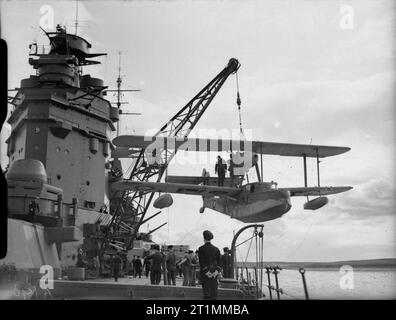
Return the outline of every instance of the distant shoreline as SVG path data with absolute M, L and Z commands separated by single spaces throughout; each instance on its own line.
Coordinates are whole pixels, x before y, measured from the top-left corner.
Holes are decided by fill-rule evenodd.
M 343 266 L 347 265 L 351 266 L 356 270 L 362 270 L 360 271 L 369 270 L 373 271 L 376 270 L 396 270 L 396 259 L 390 258 L 392 259 L 381 259 L 359 260 L 340 261 L 328 262 L 288 262 L 276 261 L 264 262 L 264 266 L 278 266 L 285 269 L 297 270 L 302 267 L 308 270 L 337 270 Z M 256 267 L 256 262 L 237 262 L 237 267 L 245 267 L 252 268 Z

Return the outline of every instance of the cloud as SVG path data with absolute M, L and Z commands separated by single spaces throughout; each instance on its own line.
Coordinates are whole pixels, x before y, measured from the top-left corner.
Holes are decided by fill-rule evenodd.
M 346 193 L 341 197 L 335 198 L 330 205 L 332 205 L 335 211 L 338 210 L 342 213 L 349 215 L 354 219 L 372 219 L 373 217 L 390 216 L 396 216 L 395 207 L 395 201 L 394 196 L 396 191 L 394 183 L 388 180 L 373 179 L 366 182 L 355 186 L 354 189 Z

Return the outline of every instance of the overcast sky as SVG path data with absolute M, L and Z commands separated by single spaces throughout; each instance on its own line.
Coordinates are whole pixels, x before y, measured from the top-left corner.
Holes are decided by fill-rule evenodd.
M 244 129 L 252 134 L 254 140 L 349 146 L 353 150 L 340 156 L 324 159 L 321 168 L 321 185 L 351 185 L 355 189 L 343 194 L 330 196 L 329 205 L 315 212 L 301 210 L 305 199 L 294 199 L 291 211 L 278 220 L 265 223 L 264 256 L 266 260 L 317 261 L 396 257 L 394 193 L 395 189 L 395 5 L 393 1 L 283 1 L 84 1 L 79 4 L 80 35 L 92 42 L 92 52 L 107 52 L 109 56 L 101 59 L 103 65 L 84 68 L 84 72 L 103 78 L 109 87 L 114 87 L 117 74 L 118 50 L 122 51 L 123 88 L 140 88 L 142 92 L 124 95 L 130 104 L 124 111 L 142 112 L 142 116 L 122 117 L 121 134 L 144 134 L 161 126 L 184 105 L 225 66 L 231 56 L 239 59 L 242 68 L 238 71 Z M 74 32 L 75 2 L 1 1 L 1 32 L 9 47 L 9 88 L 18 87 L 21 79 L 34 72 L 28 64 L 28 44 L 34 41 L 47 42 L 39 28 L 42 5 L 54 7 L 54 23 L 66 24 L 70 32 Z M 203 229 L 211 229 L 215 237 L 213 242 L 220 247 L 229 246 L 234 232 L 245 224 L 208 209 L 202 215 L 198 211 L 203 202 L 199 197 L 174 195 L 174 205 L 141 229 L 152 229 L 164 222 L 169 224 L 154 234 L 154 241 L 178 244 L 190 244 L 193 249 L 201 245 Z M 208 136 L 207 130 L 238 130 L 235 76 L 230 76 L 196 127 L 196 132 Z M 302 159 L 264 156 L 264 177 L 266 181 L 276 180 L 281 187 L 303 186 Z M 182 165 L 177 163 L 182 153 L 169 168 L 169 174 L 200 175 L 204 166 L 213 174 L 215 153 L 204 164 Z M 309 184 L 313 186 L 316 180 L 314 162 L 309 161 Z M 353 9 L 353 25 L 344 23 L 345 15 Z M 247 247 L 239 249 L 240 258 L 245 258 Z M 10 131 L 6 126 L 2 135 L 2 142 Z M 3 153 L 1 160 L 3 165 L 8 162 Z

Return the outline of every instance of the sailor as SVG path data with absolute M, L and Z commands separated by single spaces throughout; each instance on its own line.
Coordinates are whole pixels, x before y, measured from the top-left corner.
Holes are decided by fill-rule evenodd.
M 221 257 L 221 261 L 223 273 L 224 278 L 230 278 L 231 276 L 231 256 L 230 251 L 228 247 L 224 247 L 223 249 L 224 253 Z
M 76 267 L 79 268 L 83 268 L 85 265 L 83 256 L 83 252 L 82 248 L 80 248 L 78 249 L 77 258 Z
M 197 262 L 195 267 L 194 270 L 194 279 L 196 280 L 194 280 L 196 284 L 200 285 L 201 284 L 200 277 L 200 273 L 198 254 L 198 248 L 195 252 L 195 254 L 196 262 Z
M 219 275 L 221 270 L 220 263 L 220 250 L 209 242 L 213 239 L 213 235 L 208 229 L 203 232 L 204 243 L 205 244 L 198 249 L 198 254 L 200 269 L 200 275 L 203 291 L 203 299 L 210 299 L 214 300 L 217 299 L 217 290 L 218 282 L 217 278 Z
M 192 286 L 196 286 L 196 277 L 195 273 L 198 262 L 198 258 L 196 254 L 195 254 L 193 250 L 189 250 L 190 265 L 189 270 L 189 275 L 190 281 L 189 285 Z
M 220 155 L 217 158 L 217 162 L 215 166 L 215 173 L 219 174 L 218 175 L 218 186 L 224 186 L 225 173 L 227 168 L 227 166 L 224 162 Z
M 180 267 L 181 265 L 183 277 L 183 281 L 182 286 L 190 286 L 191 280 L 190 275 L 191 277 L 191 270 L 190 272 L 191 262 L 191 258 L 189 254 L 189 251 L 186 251 L 184 256 L 182 260 L 180 261 L 179 262 Z
M 236 185 L 234 183 L 234 168 L 235 166 L 233 161 L 233 157 L 232 152 L 230 155 L 228 171 L 229 171 L 231 183 L 231 187 L 232 186 Z
M 142 272 L 142 263 L 140 259 L 140 257 L 136 256 L 135 255 L 134 262 L 134 277 L 139 276 L 139 278 L 141 278 Z
M 145 255 L 144 262 L 144 266 L 146 278 L 148 278 L 150 272 L 150 268 L 151 264 L 150 260 L 147 255 L 146 257 Z
M 155 245 L 153 249 L 154 253 L 152 254 L 147 258 L 151 260 L 150 272 L 150 276 L 151 284 L 157 285 L 160 283 L 161 279 L 162 264 L 163 260 L 163 256 L 160 252 L 159 249 L 160 249 L 158 245 Z
M 166 266 L 168 278 L 168 285 L 176 285 L 176 256 L 173 250 L 173 246 L 169 244 L 168 249 L 168 253 L 166 257 Z
M 29 217 L 31 223 L 35 222 L 36 215 L 39 214 L 39 210 L 40 212 L 38 201 L 39 203 L 39 198 L 37 198 L 37 203 L 36 200 L 32 200 L 29 205 Z
M 116 283 L 117 281 L 118 283 L 118 279 L 121 268 L 122 262 L 121 258 L 119 254 L 120 253 L 115 253 L 117 254 L 113 257 L 112 261 L 111 265 L 112 264 L 113 275 Z

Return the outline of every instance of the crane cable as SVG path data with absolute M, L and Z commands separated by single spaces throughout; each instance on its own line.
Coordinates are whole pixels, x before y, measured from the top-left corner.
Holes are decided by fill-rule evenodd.
M 237 94 L 237 98 L 236 102 L 238 107 L 239 123 L 240 135 L 240 140 L 244 140 L 244 135 L 242 123 L 241 110 L 241 98 L 240 100 L 239 86 L 238 73 L 236 70 L 236 78 Z

